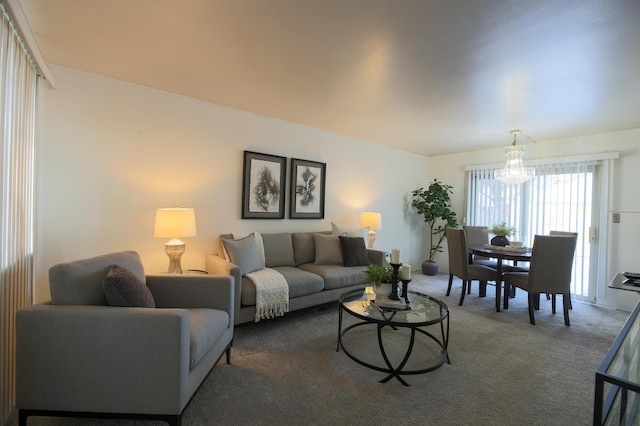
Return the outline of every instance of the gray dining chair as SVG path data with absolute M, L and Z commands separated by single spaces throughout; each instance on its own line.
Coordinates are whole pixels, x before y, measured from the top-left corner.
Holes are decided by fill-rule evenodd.
M 486 226 L 474 226 L 464 225 L 463 228 L 466 238 L 467 246 L 484 245 L 490 243 Z M 496 258 L 495 259 L 475 254 L 470 258 L 473 264 L 486 266 L 497 270 L 498 267 Z M 507 264 L 503 261 L 502 265 L 503 271 L 512 271 L 515 267 L 511 265 Z M 480 284 L 483 295 L 486 287 L 486 282 L 481 281 Z M 468 293 L 470 293 L 471 287 L 469 284 Z M 495 279 L 490 280 L 495 282 Z M 515 298 L 515 293 L 512 294 Z
M 548 235 L 557 235 L 572 236 L 576 238 L 576 243 L 579 234 L 576 232 L 559 231 L 555 230 L 550 230 Z M 570 298 L 569 301 L 569 309 L 572 309 L 572 306 Z M 551 295 L 547 294 L 546 296 L 547 300 L 549 300 Z M 555 303 L 555 297 L 554 295 L 554 299 L 552 303 Z
M 496 270 L 487 266 L 474 264 L 469 264 L 469 260 L 465 232 L 463 229 L 446 228 L 446 234 L 448 247 L 450 276 L 446 295 L 449 296 L 452 286 L 453 276 L 460 278 L 463 284 L 459 305 L 463 304 L 468 285 L 470 289 L 471 281 L 476 280 L 482 282 L 493 280 L 496 278 Z M 500 286 L 496 285 L 497 297 L 499 296 Z
M 472 226 L 464 225 L 463 228 L 466 238 L 467 246 L 480 245 L 488 244 L 489 242 L 488 234 L 486 226 Z M 490 267 L 497 270 L 497 261 L 488 257 L 473 254 L 471 263 Z
M 564 235 L 535 235 L 529 272 L 509 272 L 503 273 L 503 280 L 506 285 L 518 287 L 528 292 L 528 304 L 530 323 L 535 326 L 534 309 L 539 309 L 539 297 L 542 292 L 552 295 L 552 313 L 556 313 L 555 295 L 561 294 L 563 298 L 563 308 L 565 325 L 570 326 L 569 315 L 571 273 L 576 244 L 576 237 Z
M 527 263 L 521 263 L 514 265 L 513 270 L 513 271 L 520 272 L 528 272 L 529 270 L 529 264 Z M 548 235 L 561 235 L 578 237 L 578 233 L 572 232 L 561 231 L 551 230 Z M 547 295 L 547 299 L 550 299 L 549 295 Z

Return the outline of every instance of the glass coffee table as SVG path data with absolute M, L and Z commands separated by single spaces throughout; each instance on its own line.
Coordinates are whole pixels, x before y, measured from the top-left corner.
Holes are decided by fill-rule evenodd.
M 368 293 L 362 288 L 346 293 L 340 297 L 337 352 L 341 348 L 348 357 L 365 367 L 388 374 L 380 382 L 385 383 L 395 376 L 403 385 L 410 386 L 401 376 L 427 373 L 440 367 L 445 361 L 450 364 L 447 350 L 449 334 L 449 311 L 445 303 L 431 296 L 417 292 L 408 291 L 410 303 L 407 309 L 402 310 L 377 307 L 374 302 L 375 294 Z M 376 327 L 378 344 L 385 365 L 376 365 L 363 359 L 345 347 L 344 342 L 350 332 L 361 327 Z M 415 346 L 417 336 L 428 336 L 427 342 L 435 343 L 439 350 L 439 356 L 433 364 L 404 370 Z M 389 330 L 397 331 L 404 328 L 410 330 L 403 359 L 395 367 L 392 363 L 385 347 L 385 335 Z M 343 316 L 345 312 L 360 321 L 350 325 L 343 329 Z M 431 333 L 425 328 L 439 324 L 440 336 Z

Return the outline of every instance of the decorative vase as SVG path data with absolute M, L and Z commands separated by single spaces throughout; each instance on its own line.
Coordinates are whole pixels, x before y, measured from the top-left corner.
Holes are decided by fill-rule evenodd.
M 494 236 L 491 240 L 491 245 L 498 246 L 507 246 L 510 244 L 509 239 L 505 236 Z
M 379 287 L 373 286 L 373 290 L 376 295 L 380 295 L 388 297 L 391 293 L 392 289 L 392 284 L 390 283 L 381 283 Z
M 424 275 L 433 276 L 437 275 L 438 271 L 438 263 L 434 261 L 431 261 L 427 260 L 422 263 L 422 271 Z

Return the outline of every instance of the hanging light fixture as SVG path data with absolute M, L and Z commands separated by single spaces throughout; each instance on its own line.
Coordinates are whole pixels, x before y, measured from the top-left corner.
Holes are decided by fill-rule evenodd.
M 525 150 L 525 146 L 516 144 L 516 138 L 520 131 L 521 130 L 513 130 L 509 132 L 514 136 L 512 145 L 505 147 L 504 151 L 507 158 L 505 168 L 496 170 L 494 172 L 494 178 L 506 184 L 521 184 L 535 176 L 535 169 L 532 167 L 525 167 L 522 160 Z

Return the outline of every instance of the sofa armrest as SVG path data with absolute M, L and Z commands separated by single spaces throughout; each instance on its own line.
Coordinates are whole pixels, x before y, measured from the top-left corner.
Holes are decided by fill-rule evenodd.
M 219 256 L 214 254 L 215 255 L 207 255 L 205 261 L 205 269 L 209 274 L 220 275 L 231 275 L 234 279 L 234 298 L 235 316 L 239 316 L 241 301 L 242 273 L 241 269 L 236 265 Z M 237 321 L 237 318 L 233 319 Z
M 209 308 L 223 310 L 229 313 L 231 319 L 233 318 L 234 310 L 234 277 L 229 275 L 163 275 L 146 275 L 146 282 L 154 298 L 157 308 L 183 308 L 187 309 L 198 308 Z
M 369 261 L 373 264 L 381 266 L 383 267 L 386 256 L 387 253 L 384 251 L 373 249 L 367 249 Z
M 16 404 L 19 409 L 34 409 L 71 411 L 144 413 L 155 412 L 180 413 L 181 395 L 187 394 L 190 355 L 189 312 L 183 309 L 158 309 L 99 306 L 53 305 L 38 304 L 21 310 L 16 314 Z

